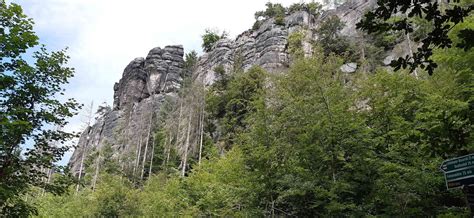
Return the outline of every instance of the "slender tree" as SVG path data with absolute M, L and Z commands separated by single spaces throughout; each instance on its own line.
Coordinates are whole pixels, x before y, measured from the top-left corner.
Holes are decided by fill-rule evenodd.
M 89 134 L 86 139 L 86 144 L 85 142 L 83 149 L 82 147 L 82 152 L 80 166 L 79 170 L 78 181 L 76 187 L 76 194 L 79 190 L 79 188 L 82 176 L 85 156 L 87 152 L 87 148 L 89 143 L 90 138 Z M 91 101 L 90 105 L 87 107 L 86 108 L 85 123 L 84 130 L 90 131 L 91 126 L 92 122 L 93 114 L 93 101 Z
M 148 147 L 150 135 L 152 127 L 153 115 L 153 108 L 152 111 L 150 115 L 149 124 L 149 126 L 146 140 L 145 149 L 143 157 L 141 173 L 141 175 L 140 177 L 142 181 L 143 179 L 145 168 L 145 162 L 146 160 Z
M 185 146 L 184 149 L 184 154 L 182 167 L 182 171 L 181 176 L 185 176 L 186 169 L 188 156 L 188 152 L 190 144 L 190 140 L 191 126 L 192 116 L 193 110 L 191 109 L 190 113 L 189 113 L 187 129 Z
M 148 172 L 149 178 L 152 174 L 152 169 L 154 156 L 155 148 L 155 137 L 153 134 L 152 143 L 152 149 L 150 162 L 149 169 L 149 174 Z
M 0 0 L 0 130 L 0 214 L 14 217 L 31 215 L 36 213 L 36 208 L 19 197 L 31 187 L 45 187 L 47 192 L 62 193 L 67 189 L 63 184 L 50 184 L 46 186 L 43 179 L 48 175 L 38 170 L 42 167 L 50 168 L 56 162 L 60 160 L 69 147 L 65 146 L 52 147 L 49 140 L 56 140 L 63 144 L 77 135 L 60 130 L 54 130 L 50 126 L 65 126 L 69 118 L 77 114 L 77 110 L 82 106 L 73 99 L 63 101 L 61 96 L 65 91 L 63 87 L 74 74 L 74 69 L 66 66 L 69 58 L 64 50 L 49 53 L 44 46 L 39 46 L 39 40 L 33 30 L 33 21 L 24 14 L 20 5 L 12 3 L 8 4 L 4 0 Z

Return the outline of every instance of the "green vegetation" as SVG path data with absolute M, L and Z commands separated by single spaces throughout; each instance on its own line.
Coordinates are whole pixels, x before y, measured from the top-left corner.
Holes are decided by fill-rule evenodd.
M 257 66 L 244 70 L 241 52 L 234 55 L 235 64 L 214 66 L 215 82 L 207 87 L 198 79 L 186 78 L 177 96 L 167 96 L 155 118 L 150 114 L 150 137 L 153 141 L 152 162 L 142 162 L 142 177 L 129 169 L 137 155 L 132 154 L 114 155 L 112 146 L 105 142 L 89 156 L 85 163 L 85 177 L 80 181 L 81 188 L 77 192 L 74 185 L 68 185 L 68 177 L 58 173 L 51 180 L 63 184 L 58 192 L 44 192 L 51 186 L 40 186 L 33 183 L 21 183 L 21 191 L 12 193 L 2 185 L 1 196 L 10 197 L 2 212 L 8 215 L 23 216 L 33 212 L 32 206 L 38 208 L 38 216 L 45 217 L 96 216 L 219 216 L 240 217 L 279 216 L 318 217 L 371 217 L 375 216 L 404 217 L 467 217 L 469 213 L 462 190 L 446 190 L 443 173 L 438 170 L 443 160 L 474 153 L 473 121 L 474 101 L 474 50 L 456 47 L 434 48 L 431 57 L 437 64 L 434 74 L 422 68 L 415 77 L 404 70 L 394 71 L 381 66 L 379 54 L 397 44 L 400 39 L 387 33 L 353 41 L 339 35 L 344 23 L 335 17 L 328 17 L 317 30 L 320 37 L 314 41 L 305 42 L 306 30 L 296 31 L 288 37 L 288 49 L 292 60 L 288 69 L 281 73 L 270 73 Z M 296 4 L 287 9 L 278 4 L 269 4 L 266 11 L 258 13 L 258 18 L 276 18 L 279 14 L 304 9 L 318 11 L 318 5 Z M 462 30 L 474 27 L 474 16 L 470 15 L 450 30 L 448 35 L 453 43 L 466 43 Z M 190 74 L 196 66 L 197 54 L 192 52 L 186 55 L 184 74 Z M 354 60 L 361 66 L 355 74 L 341 73 L 341 65 Z M 220 37 L 217 32 L 209 32 L 206 48 L 210 49 Z M 421 21 L 415 35 L 421 37 L 432 30 Z M 302 43 L 313 43 L 311 57 L 305 57 Z
M 31 187 L 41 187 L 45 191 L 57 194 L 64 192 L 67 187 L 67 180 L 61 178 L 50 180 L 51 173 L 59 169 L 52 164 L 60 160 L 64 154 L 69 148 L 61 145 L 76 135 L 61 130 L 67 123 L 66 119 L 75 115 L 80 106 L 73 98 L 64 102 L 59 100 L 64 91 L 62 87 L 74 75 L 74 70 L 66 66 L 69 58 L 64 51 L 48 52 L 44 46 L 38 46 L 39 40 L 33 31 L 33 21 L 24 15 L 21 7 L 16 4 L 6 4 L 4 0 L 0 0 L 0 213 L 12 216 L 25 216 L 36 213 L 35 207 L 25 201 L 23 196 Z
M 289 54 L 293 56 L 293 58 L 297 58 L 296 59 L 304 57 L 303 43 L 306 33 L 305 31 L 298 31 L 289 35 L 288 40 L 288 50 Z
M 221 31 L 216 30 L 206 29 L 204 35 L 202 35 L 202 41 L 203 39 L 202 47 L 205 52 L 210 52 L 215 44 L 215 43 L 221 39 L 224 39 L 228 37 L 228 33 L 224 31 L 222 33 L 218 33 Z
M 183 76 L 181 77 L 185 78 L 190 77 L 192 73 L 195 69 L 198 61 L 198 55 L 196 51 L 192 50 L 191 52 L 186 54 L 185 57 Z
M 266 20 L 264 19 L 274 18 L 275 20 L 275 24 L 280 25 L 284 25 L 284 21 L 286 10 L 286 8 L 282 6 L 282 5 L 278 3 L 274 4 L 270 2 L 269 2 L 267 3 L 266 4 L 266 8 L 267 7 L 265 11 L 259 11 L 255 13 L 255 18 L 258 22 L 261 19 Z
M 404 68 L 408 68 L 413 72 L 419 67 L 427 70 L 430 75 L 438 65 L 431 59 L 434 48 L 449 48 L 454 44 L 449 36 L 450 30 L 457 25 L 464 22 L 462 21 L 472 15 L 474 9 L 474 5 L 471 0 L 448 2 L 414 1 L 392 0 L 378 0 L 377 6 L 373 11 L 369 11 L 361 21 L 357 24 L 357 28 L 361 29 L 369 33 L 382 33 L 392 31 L 403 31 L 408 37 L 410 33 L 415 31 L 416 26 L 423 22 L 428 28 L 424 29 L 425 34 L 420 35 L 415 33 L 415 40 L 422 45 L 415 51 L 411 51 L 412 54 L 406 57 L 401 57 L 397 60 L 392 61 L 391 65 L 397 69 Z M 457 35 L 459 39 L 455 46 L 463 49 L 466 51 L 471 49 L 474 45 L 473 41 L 474 27 L 466 27 L 458 31 Z M 390 18 L 403 16 L 395 22 L 390 22 Z M 418 28 L 418 34 L 421 30 Z
M 262 22 L 268 19 L 274 19 L 275 24 L 280 25 L 285 25 L 285 21 L 284 19 L 286 14 L 290 14 L 299 11 L 305 11 L 316 18 L 319 16 L 322 7 L 318 2 L 312 1 L 308 3 L 295 3 L 291 5 L 291 6 L 287 8 L 278 3 L 274 3 L 268 2 L 266 4 L 266 9 L 263 11 L 259 11 L 255 13 L 255 22 L 252 29 L 257 30 L 260 26 Z
M 347 85 L 344 74 L 338 70 L 344 59 L 333 54 L 327 56 L 322 52 L 316 53 L 310 58 L 297 58 L 286 74 L 270 75 L 255 67 L 247 71 L 225 72 L 223 65 L 215 69 L 221 75 L 209 90 L 206 98 L 207 124 L 206 131 L 213 140 L 208 140 L 207 147 L 220 147 L 224 154 L 208 153 L 199 165 L 194 156 L 188 156 L 191 166 L 185 177 L 177 171 L 156 171 L 141 188 L 133 188 L 125 177 L 117 177 L 113 180 L 102 179 L 95 193 L 86 189 L 68 200 L 50 195 L 34 198 L 42 206 L 39 214 L 47 216 L 69 214 L 94 200 L 97 207 L 88 207 L 81 215 L 111 215 L 220 216 L 370 216 L 377 215 L 400 216 L 465 216 L 467 212 L 461 190 L 446 191 L 442 173 L 437 169 L 443 160 L 473 152 L 472 127 L 472 80 L 465 72 L 472 72 L 470 67 L 455 65 L 445 62 L 446 52 L 465 52 L 455 60 L 462 62 L 473 55 L 456 47 L 448 51 L 438 51 L 434 56 L 441 65 L 433 76 L 423 75 L 418 79 L 404 72 L 388 72 L 383 70 L 353 78 L 352 85 Z M 68 202 L 54 207 L 57 201 Z M 98 194 L 101 187 L 109 187 L 102 191 Z
M 331 53 L 338 55 L 342 55 L 349 50 L 349 41 L 347 38 L 340 35 L 340 32 L 343 28 L 345 24 L 336 16 L 330 16 L 324 20 L 318 30 L 319 37 L 318 41 L 319 45 L 323 48 L 325 54 L 328 55 Z

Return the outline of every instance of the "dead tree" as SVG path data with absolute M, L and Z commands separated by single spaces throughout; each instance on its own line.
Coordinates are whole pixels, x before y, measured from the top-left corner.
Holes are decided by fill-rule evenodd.
M 150 119 L 148 131 L 146 141 L 145 149 L 142 163 L 142 167 L 140 179 L 143 180 L 144 173 L 145 169 L 145 162 L 146 160 L 148 147 L 150 135 L 152 127 L 153 115 L 153 109 L 150 116 Z
M 78 182 L 76 188 L 76 194 L 79 190 L 80 183 L 82 176 L 83 167 L 85 156 L 89 142 L 90 138 L 90 136 L 87 136 L 86 140 L 81 157 L 80 167 L 79 169 Z M 84 130 L 86 130 L 90 131 L 92 122 L 93 114 L 93 100 L 90 105 L 86 109 L 86 125 Z
M 192 108 L 189 114 L 187 130 L 186 141 L 184 151 L 184 155 L 182 169 L 182 176 L 184 177 L 186 169 L 187 161 L 188 152 L 190 141 L 191 124 L 192 116 L 192 112 L 193 114 Z
M 149 172 L 149 178 L 152 174 L 152 170 L 153 162 L 154 155 L 155 143 L 155 136 L 153 136 L 152 143 L 152 153 L 150 161 Z

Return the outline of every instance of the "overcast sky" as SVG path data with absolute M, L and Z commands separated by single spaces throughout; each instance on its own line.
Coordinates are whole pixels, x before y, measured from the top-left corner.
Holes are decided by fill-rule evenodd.
M 34 29 L 40 38 L 40 42 L 46 45 L 49 50 L 58 50 L 69 46 L 68 54 L 71 56 L 70 65 L 76 69 L 75 76 L 66 88 L 67 97 L 73 97 L 81 103 L 88 104 L 93 101 L 96 106 L 104 101 L 111 105 L 113 98 L 113 84 L 119 80 L 126 65 L 136 57 L 145 57 L 151 48 L 179 44 L 184 46 L 186 52 L 195 50 L 201 53 L 201 35 L 206 28 L 216 28 L 229 31 L 231 38 L 252 27 L 255 11 L 264 10 L 267 0 L 164 0 L 38 0 L 6 0 L 22 5 L 25 13 L 35 21 Z M 67 129 L 78 131 L 80 124 L 80 117 L 75 117 Z M 272 0 L 273 3 L 281 3 L 286 6 L 301 0 Z M 70 153 L 64 159 L 69 160 Z

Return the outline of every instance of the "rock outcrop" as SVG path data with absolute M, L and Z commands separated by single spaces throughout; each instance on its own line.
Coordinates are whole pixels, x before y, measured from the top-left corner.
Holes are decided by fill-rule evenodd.
M 158 115 L 166 98 L 175 98 L 183 80 L 183 46 L 168 46 L 164 48 L 155 48 L 150 51 L 146 58 L 137 58 L 129 63 L 125 69 L 122 78 L 114 87 L 114 100 L 113 107 L 98 118 L 93 126 L 84 130 L 69 164 L 73 172 L 77 174 L 80 170 L 84 157 L 106 145 L 110 145 L 116 154 L 136 153 L 138 146 L 148 142 L 150 131 L 154 128 L 150 120 Z M 359 36 L 355 29 L 355 24 L 361 17 L 364 11 L 373 6 L 374 0 L 363 0 L 362 1 L 348 2 L 333 10 L 324 11 L 318 18 L 304 11 L 299 11 L 285 16 L 284 25 L 276 25 L 273 19 L 269 19 L 262 23 L 258 29 L 245 31 L 235 39 L 224 39 L 217 42 L 211 52 L 205 54 L 200 57 L 196 70 L 192 73 L 192 77 L 208 85 L 215 81 L 215 68 L 221 64 L 228 72 L 238 63 L 244 70 L 257 65 L 271 72 L 280 72 L 288 67 L 291 59 L 288 50 L 288 38 L 295 31 L 306 30 L 307 35 L 303 47 L 304 53 L 310 56 L 312 47 L 308 42 L 318 37 L 314 31 L 325 17 L 333 15 L 339 16 L 346 23 L 346 27 L 342 30 L 342 34 L 351 37 Z
M 212 84 L 215 79 L 215 74 L 214 70 L 217 66 L 221 65 L 228 71 L 232 69 L 238 61 L 243 69 L 248 69 L 252 66 L 257 65 L 269 71 L 274 72 L 280 71 L 288 67 L 290 59 L 287 49 L 289 35 L 294 32 L 303 29 L 312 29 L 316 23 L 316 18 L 303 10 L 289 15 L 285 19 L 285 25 L 276 25 L 273 19 L 269 19 L 262 23 L 257 30 L 249 30 L 239 35 L 235 40 L 225 39 L 218 41 L 211 52 L 204 54 L 200 59 L 195 75 L 196 78 L 204 82 L 204 84 Z
M 110 145 L 117 154 L 126 152 L 130 152 L 137 148 L 139 144 L 145 144 L 152 127 L 150 119 L 159 115 L 162 103 L 169 97 L 173 99 L 181 85 L 184 61 L 183 59 L 184 51 L 182 46 L 167 46 L 164 48 L 155 48 L 150 51 L 146 58 L 137 58 L 129 63 L 125 69 L 122 77 L 120 81 L 114 85 L 114 99 L 113 108 L 105 112 L 102 116 L 98 118 L 93 126 L 85 129 L 80 138 L 76 149 L 69 162 L 72 172 L 78 173 L 80 168 L 83 157 L 87 157 L 92 151 L 97 150 L 106 145 Z
M 217 66 L 222 65 L 227 71 L 231 70 L 236 62 L 241 62 L 243 69 L 248 69 L 252 66 L 257 65 L 271 72 L 279 72 L 289 67 L 290 57 L 288 50 L 288 39 L 291 34 L 297 31 L 307 30 L 307 35 L 303 43 L 303 50 L 306 55 L 312 54 L 312 47 L 310 41 L 318 38 L 316 30 L 324 19 L 330 16 L 337 16 L 346 24 L 340 34 L 356 40 L 360 35 L 356 29 L 355 25 L 361 18 L 366 10 L 373 7 L 377 1 L 371 0 L 351 0 L 335 9 L 323 11 L 320 16 L 316 17 L 305 11 L 299 11 L 287 15 L 284 21 L 284 25 L 276 25 L 274 19 L 269 19 L 262 23 L 257 30 L 248 30 L 241 34 L 234 40 L 228 39 L 224 39 L 217 42 L 212 51 L 203 55 L 200 59 L 195 77 L 206 84 L 212 84 L 216 77 L 214 70 Z

